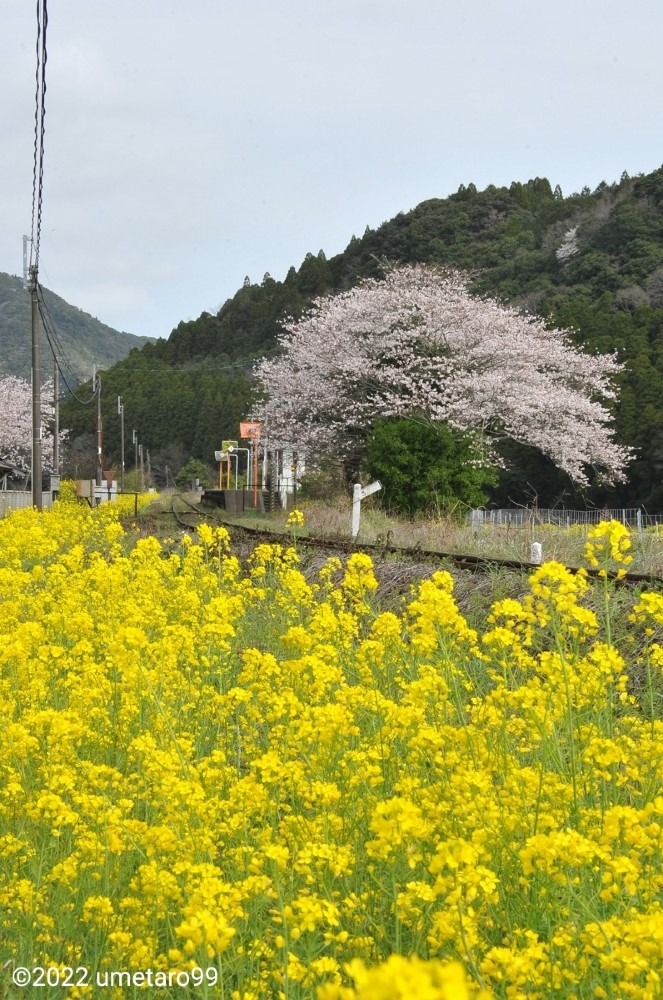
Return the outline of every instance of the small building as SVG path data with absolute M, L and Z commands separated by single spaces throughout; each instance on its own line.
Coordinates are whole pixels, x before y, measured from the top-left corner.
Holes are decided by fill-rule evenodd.
M 30 472 L 24 468 L 18 467 L 6 459 L 0 459 L 0 517 L 4 517 L 10 511 L 32 506 L 33 502 L 32 491 L 25 488 L 30 478 Z M 51 506 L 53 498 L 52 492 L 42 492 L 42 507 L 45 509 Z
M 10 489 L 9 479 L 25 479 L 29 474 L 24 469 L 17 467 L 5 459 L 0 458 L 0 490 L 5 491 Z

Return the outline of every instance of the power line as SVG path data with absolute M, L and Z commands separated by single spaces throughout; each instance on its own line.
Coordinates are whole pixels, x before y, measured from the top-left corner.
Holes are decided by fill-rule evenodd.
M 31 295 L 32 394 L 32 453 L 31 472 L 33 505 L 38 511 L 42 511 L 42 451 L 41 428 L 41 372 L 38 293 L 38 267 L 42 218 L 46 75 L 46 63 L 47 59 L 46 40 L 47 17 L 46 0 L 37 0 L 37 36 L 36 49 L 37 53 L 33 174 L 31 247 L 30 251 L 29 284 Z
M 258 359 L 251 359 L 248 361 L 241 361 L 228 363 L 218 366 L 206 364 L 204 361 L 185 365 L 171 365 L 164 363 L 164 367 L 158 368 L 137 367 L 128 373 L 132 374 L 154 373 L 163 374 L 181 374 L 190 373 L 195 374 L 201 372 L 230 372 L 251 369 Z M 124 364 L 125 358 L 113 364 Z
M 83 405 L 88 405 L 94 401 L 95 393 L 87 400 L 82 400 L 71 387 L 60 362 L 62 361 L 74 378 L 78 379 L 76 372 L 67 357 L 66 351 L 59 337 L 55 323 L 50 313 L 45 299 L 43 295 L 43 287 L 39 284 L 38 289 L 39 293 L 38 302 L 43 325 L 54 360 L 66 387 L 71 396 Z M 193 375 L 210 372 L 234 372 L 251 368 L 254 363 L 253 359 L 249 361 L 242 361 L 220 365 L 210 365 L 203 362 L 196 365 L 188 365 L 176 366 L 168 365 L 161 368 L 138 368 L 128 374 L 132 375 L 155 374 L 173 374 L 180 375 L 189 373 Z
M 43 287 L 39 284 L 39 299 L 41 308 L 46 315 L 44 325 L 47 331 L 50 325 L 50 335 L 56 346 L 61 359 L 68 369 L 73 378 L 80 382 L 79 377 L 68 358 L 66 351 L 61 340 L 60 340 L 56 325 L 49 311 L 46 300 L 43 293 L 44 291 Z M 41 317 L 44 319 L 43 312 Z
M 65 364 L 71 369 L 60 341 L 54 324 L 47 307 L 43 294 L 43 289 L 40 284 L 38 287 L 38 299 L 42 321 L 54 354 L 56 353 L 52 346 L 54 341 L 58 352 Z
M 96 392 L 87 400 L 81 399 L 71 387 L 61 366 L 55 346 L 60 346 L 60 350 L 62 351 L 61 345 L 58 345 L 57 336 L 54 325 L 43 300 L 40 295 L 38 299 L 39 311 L 50 348 L 57 368 L 70 395 L 83 406 L 91 404 L 95 400 Z M 71 366 L 67 363 L 72 374 L 74 374 Z M 39 289 L 41 292 L 41 285 Z
M 246 371 L 253 367 L 257 359 L 252 358 L 217 365 L 202 361 L 178 365 L 172 365 L 165 362 L 163 367 L 138 367 L 126 373 L 131 375 L 154 374 L 192 374 L 205 373 Z M 66 351 L 57 332 L 57 328 L 48 308 L 44 292 L 43 286 L 39 285 L 39 295 L 40 307 L 46 314 L 48 322 L 42 317 L 48 338 L 50 323 L 50 330 L 49 345 L 53 339 L 60 356 L 72 376 L 78 380 L 78 376 L 73 366 L 67 357 Z M 123 364 L 128 359 L 121 359 L 113 364 Z M 72 392 L 71 388 L 67 385 L 68 390 Z M 64 380 L 64 373 L 60 370 Z
M 36 53 L 37 57 L 36 76 L 35 115 L 32 209 L 32 220 L 30 262 L 30 268 L 36 276 L 38 268 L 42 218 L 45 117 L 46 71 L 47 54 L 46 35 L 48 19 L 47 8 L 47 0 L 37 0 L 37 30 Z

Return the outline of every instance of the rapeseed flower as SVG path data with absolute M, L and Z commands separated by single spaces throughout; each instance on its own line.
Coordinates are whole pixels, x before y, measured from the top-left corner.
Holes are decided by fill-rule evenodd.
M 607 633 L 605 620 L 589 607 L 590 579 L 554 563 L 537 568 L 522 596 L 497 601 L 485 621 L 472 628 L 455 601 L 451 574 L 442 571 L 417 584 L 401 612 L 380 610 L 374 566 L 365 553 L 328 560 L 316 577 L 305 572 L 293 547 L 258 545 L 245 568 L 231 552 L 225 531 L 209 526 L 166 546 L 154 538 L 131 540 L 110 506 L 92 512 L 68 502 L 42 514 L 18 511 L 0 524 L 0 961 L 32 966 L 217 970 L 225 993 L 240 1000 L 413 998 L 660 996 L 663 876 L 663 731 L 658 694 L 663 603 L 647 591 L 631 599 L 632 629 L 642 638 L 637 656 Z M 610 525 L 590 536 L 591 557 L 607 568 L 627 566 L 628 537 Z

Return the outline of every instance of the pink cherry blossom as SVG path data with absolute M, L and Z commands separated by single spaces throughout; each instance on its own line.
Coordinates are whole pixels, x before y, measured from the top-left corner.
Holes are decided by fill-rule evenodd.
M 32 392 L 30 383 L 18 377 L 0 374 L 0 458 L 19 468 L 30 470 L 32 445 Z M 50 470 L 52 465 L 53 435 L 47 424 L 53 418 L 52 385 L 47 383 L 42 388 L 42 455 L 44 469 Z
M 614 378 L 621 369 L 614 355 L 587 354 L 572 345 L 568 331 L 548 328 L 541 318 L 525 315 L 494 300 L 471 296 L 464 276 L 422 264 L 391 269 L 383 280 L 371 280 L 338 295 L 318 298 L 303 319 L 287 321 L 279 340 L 280 354 L 257 363 L 256 376 L 266 398 L 255 416 L 263 422 L 271 439 L 294 443 L 315 453 L 351 454 L 377 418 L 410 416 L 445 422 L 460 432 L 475 432 L 491 460 L 496 460 L 499 440 L 507 438 L 538 448 L 580 484 L 587 484 L 590 466 L 607 482 L 622 480 L 632 452 L 615 441 L 607 401 L 615 399 Z

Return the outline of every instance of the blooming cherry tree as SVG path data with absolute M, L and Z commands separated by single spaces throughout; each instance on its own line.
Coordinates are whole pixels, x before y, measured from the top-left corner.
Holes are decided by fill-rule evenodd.
M 32 443 L 32 391 L 29 382 L 14 376 L 0 375 L 0 458 L 20 468 L 30 469 Z M 48 467 L 52 456 L 53 436 L 46 423 L 53 418 L 52 393 L 52 387 L 47 384 L 42 389 L 42 442 L 44 465 Z
M 606 401 L 615 398 L 614 377 L 621 369 L 614 355 L 589 355 L 571 345 L 568 331 L 547 328 L 542 319 L 524 315 L 493 300 L 470 296 L 465 277 L 426 265 L 393 268 L 383 280 L 368 280 L 350 291 L 316 300 L 309 313 L 299 320 L 286 322 L 278 356 L 260 361 L 255 372 L 266 398 L 258 415 L 273 440 L 296 442 L 316 452 L 350 455 L 364 440 L 376 418 L 416 417 L 445 422 L 458 431 L 480 433 L 489 459 L 496 460 L 498 440 L 507 438 L 538 448 L 580 484 L 588 483 L 588 467 L 594 467 L 606 482 L 622 480 L 631 452 L 615 442 Z
M 579 251 L 577 236 L 577 227 L 573 227 L 566 231 L 562 244 L 556 251 L 556 257 L 559 262 L 564 262 L 576 255 Z

